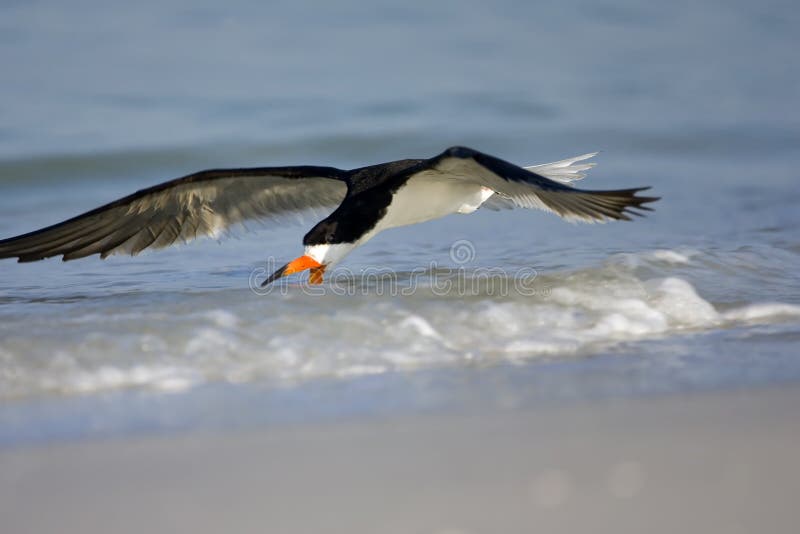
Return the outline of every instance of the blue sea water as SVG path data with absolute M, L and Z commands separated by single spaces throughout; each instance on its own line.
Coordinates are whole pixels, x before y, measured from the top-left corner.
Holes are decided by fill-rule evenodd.
M 544 402 L 789 384 L 800 382 L 799 180 L 800 110 L 799 11 L 791 2 L 506 2 L 391 3 L 387 2 L 68 2 L 3 3 L 0 10 L 0 172 L 0 236 L 7 237 L 49 225 L 154 183 L 209 167 L 313 164 L 353 167 L 400 158 L 433 156 L 449 145 L 465 144 L 520 164 L 541 163 L 599 150 L 598 163 L 581 186 L 601 189 L 649 185 L 662 199 L 648 217 L 629 223 L 572 226 L 545 212 L 480 212 L 386 232 L 348 258 L 318 295 L 293 282 L 265 294 L 251 289 L 252 274 L 299 255 L 301 235 L 315 222 L 257 226 L 220 243 L 211 239 L 137 257 L 0 264 L 0 444 L 99 434 L 444 409 L 509 408 Z M 527 275 L 525 292 L 514 284 Z

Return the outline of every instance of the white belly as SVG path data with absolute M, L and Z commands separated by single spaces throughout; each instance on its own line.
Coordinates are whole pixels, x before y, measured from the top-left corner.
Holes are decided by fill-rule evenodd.
M 455 213 L 469 214 L 473 212 L 495 192 L 491 189 L 467 182 L 437 180 L 420 177 L 410 181 L 396 192 L 383 218 L 356 243 L 330 244 L 307 246 L 304 253 L 327 266 L 338 262 L 358 246 L 364 243 L 383 230 L 396 227 L 414 224 L 436 219 Z
M 396 192 L 386 214 L 376 227 L 375 231 L 433 220 L 454 213 L 472 213 L 487 199 L 494 193 L 491 189 L 475 184 L 453 180 L 443 181 L 419 177 L 410 181 Z

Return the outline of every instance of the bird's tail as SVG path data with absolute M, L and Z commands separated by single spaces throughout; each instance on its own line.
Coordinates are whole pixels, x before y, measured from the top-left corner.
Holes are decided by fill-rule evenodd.
M 596 156 L 598 152 L 594 152 L 550 163 L 543 164 L 524 167 L 525 169 L 536 173 L 540 175 L 563 184 L 570 185 L 574 182 L 582 179 L 586 176 L 586 172 L 597 164 L 595 163 L 579 163 Z

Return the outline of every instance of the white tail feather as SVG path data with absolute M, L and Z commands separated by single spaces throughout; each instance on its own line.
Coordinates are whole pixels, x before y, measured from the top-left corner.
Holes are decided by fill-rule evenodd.
M 524 167 L 525 169 L 555 181 L 571 186 L 573 182 L 583 179 L 586 175 L 585 171 L 587 171 L 596 165 L 596 163 L 577 163 L 595 157 L 598 152 L 594 152 L 550 163 L 543 164 Z

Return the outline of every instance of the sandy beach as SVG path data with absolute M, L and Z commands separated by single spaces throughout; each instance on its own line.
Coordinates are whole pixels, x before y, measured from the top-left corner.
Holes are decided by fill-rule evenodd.
M 791 388 L 581 403 L 515 412 L 431 416 L 286 426 L 225 433 L 194 433 L 56 444 L 0 452 L 0 513 L 5 533 L 197 532 L 369 533 L 632 532 L 794 532 L 798 521 L 800 417 L 800 389 Z

